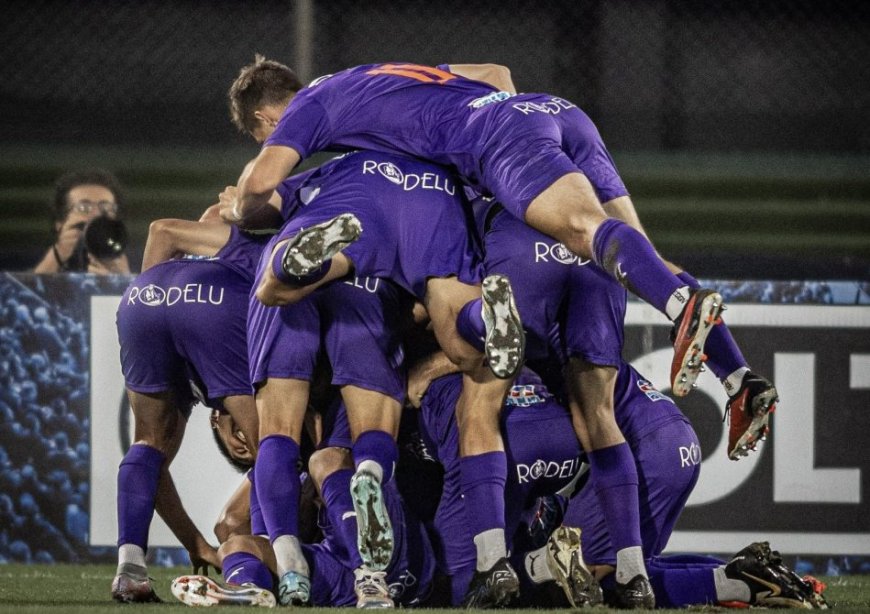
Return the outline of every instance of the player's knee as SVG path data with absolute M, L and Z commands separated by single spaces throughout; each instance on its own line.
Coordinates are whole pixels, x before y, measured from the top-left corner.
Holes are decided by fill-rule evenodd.
M 310 476 L 319 489 L 325 480 L 333 473 L 339 470 L 352 467 L 350 460 L 350 450 L 345 448 L 333 447 L 329 447 L 316 451 L 310 458 L 308 465 L 308 471 Z

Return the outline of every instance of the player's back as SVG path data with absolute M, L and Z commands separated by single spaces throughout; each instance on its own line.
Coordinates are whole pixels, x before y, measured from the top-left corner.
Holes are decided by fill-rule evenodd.
M 464 131 L 460 130 L 475 107 L 475 101 L 497 93 L 493 87 L 485 83 L 468 79 L 439 68 L 398 62 L 358 66 L 318 79 L 295 95 L 275 131 L 266 141 L 266 145 L 285 145 L 293 148 L 304 158 L 320 150 L 343 151 L 355 149 L 367 149 L 408 154 L 445 164 L 456 164 L 455 157 L 472 148 L 464 140 Z

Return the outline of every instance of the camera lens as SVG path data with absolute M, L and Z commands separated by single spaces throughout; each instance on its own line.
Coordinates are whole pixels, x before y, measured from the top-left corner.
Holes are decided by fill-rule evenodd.
M 97 259 L 110 259 L 120 257 L 125 251 L 128 240 L 128 232 L 122 221 L 103 216 L 99 216 L 90 221 L 85 229 L 84 240 L 87 251 Z

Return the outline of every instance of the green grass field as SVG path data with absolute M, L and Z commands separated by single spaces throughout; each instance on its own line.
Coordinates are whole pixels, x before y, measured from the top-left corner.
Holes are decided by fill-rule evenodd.
M 174 577 L 190 572 L 185 568 L 153 568 L 149 571 L 155 582 L 155 588 L 159 596 L 167 601 L 162 604 L 125 605 L 114 603 L 110 597 L 110 585 L 115 571 L 114 566 L 102 565 L 65 565 L 45 566 L 5 565 L 0 567 L 0 612 L 61 612 L 75 614 L 120 610 L 129 611 L 155 610 L 164 613 L 189 611 L 188 607 L 176 602 L 169 591 L 170 582 Z M 822 578 L 828 585 L 826 595 L 831 606 L 839 612 L 870 612 L 870 575 Z M 722 607 L 700 607 L 692 609 L 709 612 L 728 611 Z M 312 614 L 317 614 L 319 609 L 305 609 Z M 439 612 L 442 610 L 420 610 L 424 612 Z M 679 610 L 657 610 L 661 612 L 676 612 Z

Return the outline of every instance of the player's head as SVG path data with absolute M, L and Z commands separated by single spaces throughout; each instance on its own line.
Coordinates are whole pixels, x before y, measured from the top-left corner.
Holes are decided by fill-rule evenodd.
M 214 438 L 218 448 L 231 465 L 241 472 L 248 470 L 254 465 L 255 453 L 247 441 L 244 434 L 230 415 L 215 409 L 212 413 L 210 419 Z
M 295 73 L 287 66 L 257 54 L 253 63 L 243 67 L 228 91 L 229 104 L 232 121 L 241 132 L 249 134 L 262 143 L 274 130 L 277 122 L 293 95 L 302 88 L 301 82 Z

